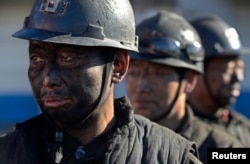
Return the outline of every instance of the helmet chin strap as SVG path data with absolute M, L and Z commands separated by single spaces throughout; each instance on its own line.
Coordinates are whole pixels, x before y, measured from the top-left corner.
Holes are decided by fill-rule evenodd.
M 66 129 L 74 127 L 81 127 L 93 114 L 102 101 L 103 99 L 103 95 L 104 95 L 106 90 L 109 85 L 109 76 L 112 68 L 113 60 L 112 55 L 106 55 L 106 63 L 104 67 L 103 76 L 102 74 L 103 83 L 102 81 L 101 91 L 99 97 L 97 99 L 95 104 L 93 108 L 87 116 L 82 116 L 77 120 L 76 120 L 71 124 L 67 126 L 64 126 L 63 129 Z
M 184 77 L 185 73 L 186 72 L 181 69 L 178 69 L 177 72 L 179 76 L 179 79 L 178 84 L 179 82 L 178 88 L 177 90 L 174 98 L 170 105 L 168 107 L 163 114 L 156 118 L 151 120 L 151 121 L 156 122 L 158 122 L 168 116 L 169 114 L 173 109 L 174 105 L 175 105 L 178 98 L 180 94 L 180 90 L 182 85 L 182 81 Z
M 219 100 L 218 102 L 218 98 L 217 100 L 212 92 L 210 84 L 209 85 L 207 74 L 205 73 L 203 77 L 204 77 L 204 80 L 206 88 L 210 97 L 215 104 L 219 107 L 220 105 Z

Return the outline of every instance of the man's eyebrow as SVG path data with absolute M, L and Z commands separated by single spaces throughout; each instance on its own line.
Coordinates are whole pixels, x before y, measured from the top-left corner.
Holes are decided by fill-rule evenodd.
M 44 46 L 43 48 L 42 44 L 31 44 L 29 47 L 29 52 L 36 51 L 34 50 L 39 51 L 44 50 Z
M 30 41 L 30 45 L 29 48 L 38 47 L 36 46 L 41 47 L 43 47 L 41 46 L 45 43 L 41 43 L 37 41 Z

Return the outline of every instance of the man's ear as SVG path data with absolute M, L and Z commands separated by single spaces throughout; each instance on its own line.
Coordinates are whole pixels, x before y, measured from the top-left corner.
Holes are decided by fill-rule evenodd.
M 189 93 L 192 92 L 195 87 L 197 83 L 198 78 L 198 74 L 196 72 L 192 71 L 187 71 L 186 76 L 186 82 L 187 80 L 185 91 L 187 92 L 185 93 Z
M 125 76 L 127 72 L 129 64 L 129 55 L 127 50 L 118 50 L 115 55 L 113 66 L 112 81 L 112 82 L 116 84 L 121 82 L 122 80 Z

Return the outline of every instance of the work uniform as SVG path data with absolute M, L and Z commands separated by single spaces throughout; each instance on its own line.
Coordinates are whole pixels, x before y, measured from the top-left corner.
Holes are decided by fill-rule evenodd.
M 219 113 L 222 113 L 218 116 L 215 116 L 205 115 L 201 113 L 196 110 L 194 110 L 194 114 L 201 119 L 213 126 L 218 127 L 224 130 L 232 135 L 242 142 L 244 146 L 249 147 L 250 147 L 250 121 L 246 117 L 241 114 L 237 112 L 232 109 L 222 109 L 224 110 Z
M 61 145 L 63 154 L 62 163 L 72 163 L 76 164 L 85 163 L 123 164 L 147 164 L 160 163 L 164 164 L 199 163 L 201 162 L 196 158 L 197 154 L 196 145 L 170 130 L 151 122 L 147 119 L 141 116 L 134 115 L 132 108 L 126 97 L 115 100 L 115 105 L 116 125 L 109 132 L 102 135 L 87 145 L 83 145 L 68 134 L 64 133 L 62 141 L 54 141 L 55 130 L 46 117 L 42 114 L 23 123 L 17 125 L 16 130 L 8 134 L 0 139 L 0 162 L 6 164 L 15 164 L 19 163 L 32 164 L 43 164 L 56 163 L 50 159 L 53 154 L 53 149 Z
M 207 162 L 207 148 L 209 147 L 224 148 L 243 147 L 242 143 L 238 140 L 229 134 L 225 132 L 211 126 L 205 122 L 201 120 L 195 116 L 194 115 L 190 106 L 188 105 L 187 104 L 185 118 L 180 125 L 175 131 L 191 141 L 195 141 L 197 145 L 200 159 L 204 164 L 208 163 Z

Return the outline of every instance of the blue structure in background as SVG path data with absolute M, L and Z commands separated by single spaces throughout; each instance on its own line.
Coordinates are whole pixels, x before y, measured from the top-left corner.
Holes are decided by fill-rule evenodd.
M 250 91 L 241 91 L 241 93 L 237 100 L 237 101 L 234 106 L 237 111 L 238 111 L 247 117 L 250 118 Z
M 10 95 L 6 96 L 0 95 L 0 124 L 5 124 L 12 123 L 21 122 L 40 113 L 39 107 L 36 102 L 36 101 L 33 96 L 34 95 L 23 95 L 19 94 L 21 95 Z M 237 111 L 238 111 L 249 118 L 250 118 L 250 91 L 242 91 L 240 96 L 234 106 Z
M 0 123 L 4 123 L 4 124 L 20 122 L 26 120 L 26 119 L 39 114 L 39 108 L 33 96 L 34 95 L 10 95 L 6 96 L 0 95 Z

